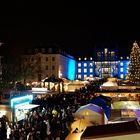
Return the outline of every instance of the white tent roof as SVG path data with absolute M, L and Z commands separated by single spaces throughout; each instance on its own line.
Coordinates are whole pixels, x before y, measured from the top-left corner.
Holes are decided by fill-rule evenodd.
M 39 106 L 40 105 L 32 104 L 28 104 L 23 106 L 18 107 L 18 109 L 22 109 L 26 110 L 35 108 Z
M 114 90 L 118 89 L 118 84 L 114 81 L 108 81 L 104 83 L 102 83 L 104 84 L 100 86 L 101 89 L 108 90 L 109 89 L 110 90 Z
M 104 83 L 103 84 L 102 86 L 106 87 L 104 86 L 108 87 L 109 85 L 109 87 L 113 86 L 117 87 L 115 86 L 119 86 L 118 85 L 116 82 L 108 81 Z

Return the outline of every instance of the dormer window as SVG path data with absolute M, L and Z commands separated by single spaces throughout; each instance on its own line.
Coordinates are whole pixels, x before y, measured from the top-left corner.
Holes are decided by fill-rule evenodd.
M 45 53 L 45 48 L 43 48 L 41 49 L 42 53 Z

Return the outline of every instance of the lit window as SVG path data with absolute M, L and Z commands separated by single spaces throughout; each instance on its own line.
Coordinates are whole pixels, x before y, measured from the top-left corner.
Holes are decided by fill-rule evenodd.
M 120 71 L 123 72 L 123 68 L 121 68 Z
M 129 62 L 127 62 L 127 66 L 129 66 Z
M 113 55 L 116 53 L 113 51 L 110 52 L 112 56 Z
M 81 69 L 78 69 L 78 73 L 81 73 Z
M 84 69 L 84 73 L 87 73 L 87 69 Z
M 81 58 L 78 58 L 78 60 L 81 60 Z
M 124 78 L 124 75 L 122 74 L 121 73 L 120 78 Z
M 87 65 L 87 63 L 84 63 L 84 67 L 88 66 Z
M 93 63 L 90 63 L 90 67 L 94 66 L 93 65 Z
M 93 77 L 92 73 L 91 75 L 90 73 L 90 77 Z
M 81 79 L 81 75 L 78 75 L 78 78 Z
M 121 61 L 120 66 L 123 66 L 123 62 L 122 63 Z
M 86 56 L 84 59 L 85 60 L 87 60 Z
M 93 71 L 92 67 L 91 69 L 90 67 L 90 73 L 94 72 Z
M 81 63 L 78 63 L 78 67 L 81 67 Z
M 84 77 L 85 78 L 88 76 L 85 74 Z
M 52 61 L 55 61 L 55 57 L 52 57 Z
M 90 56 L 90 60 L 93 60 L 92 56 L 91 58 Z
M 105 47 L 104 52 L 107 53 L 108 49 L 106 48 Z

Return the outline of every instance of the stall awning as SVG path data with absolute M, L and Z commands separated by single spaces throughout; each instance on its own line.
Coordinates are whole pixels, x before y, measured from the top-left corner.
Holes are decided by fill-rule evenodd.
M 28 104 L 23 106 L 18 107 L 18 109 L 22 109 L 26 110 L 35 108 L 39 106 L 40 105 L 32 104 Z

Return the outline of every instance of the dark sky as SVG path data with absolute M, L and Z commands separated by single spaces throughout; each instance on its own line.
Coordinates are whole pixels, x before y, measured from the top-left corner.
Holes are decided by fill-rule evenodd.
M 136 39 L 139 44 L 140 38 L 140 33 L 139 10 L 136 6 L 130 5 L 128 8 L 125 4 L 123 5 L 115 4 L 109 5 L 99 4 L 95 5 L 95 4 L 89 7 L 78 6 L 72 7 L 67 7 L 62 5 L 62 8 L 58 6 L 58 7 L 55 6 L 50 8 L 49 5 L 44 5 L 46 6 L 36 4 L 35 6 L 28 5 L 22 0 L 21 2 L 17 2 L 8 13 L 4 11 L 1 15 L 0 30 L 0 40 L 14 47 L 22 48 L 34 44 L 46 43 L 50 43 L 50 42 L 59 44 L 61 48 L 63 48 L 72 54 L 77 55 L 92 55 L 93 49 L 98 43 L 111 42 L 118 45 L 120 51 L 122 52 L 129 53 L 132 46 L 132 44 Z

